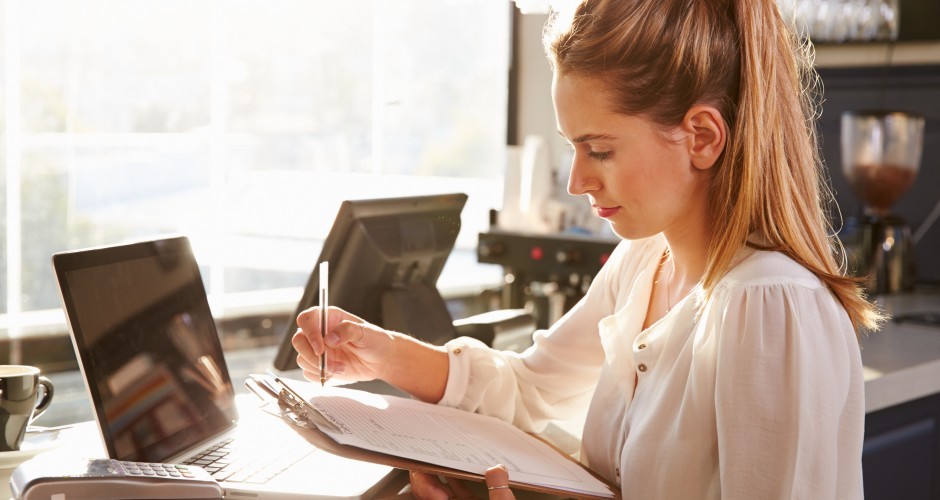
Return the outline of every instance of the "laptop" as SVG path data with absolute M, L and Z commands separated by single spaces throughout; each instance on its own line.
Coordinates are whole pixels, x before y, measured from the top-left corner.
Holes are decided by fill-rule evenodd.
M 198 266 L 186 237 L 167 238 L 54 254 L 53 265 L 81 371 L 90 395 L 98 427 L 110 458 L 130 461 L 198 464 L 210 472 L 225 490 L 225 499 L 367 498 L 391 480 L 397 471 L 391 467 L 343 458 L 315 448 L 280 419 L 259 409 L 239 419 L 234 389 Z

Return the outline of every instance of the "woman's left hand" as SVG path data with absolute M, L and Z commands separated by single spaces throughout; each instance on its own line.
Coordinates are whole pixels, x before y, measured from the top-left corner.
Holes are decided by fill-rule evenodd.
M 477 499 L 476 494 L 461 480 L 449 478 L 444 483 L 437 475 L 415 472 L 410 472 L 410 479 L 412 490 L 412 495 L 419 500 L 453 500 L 458 499 L 462 500 Z M 487 470 L 485 476 L 486 484 L 490 500 L 511 500 L 515 498 L 508 485 L 509 481 L 507 469 L 500 464 Z
M 509 478 L 508 471 L 504 465 L 498 465 L 488 469 L 485 474 L 485 480 L 487 487 L 489 500 L 514 500 L 515 496 L 509 486 Z

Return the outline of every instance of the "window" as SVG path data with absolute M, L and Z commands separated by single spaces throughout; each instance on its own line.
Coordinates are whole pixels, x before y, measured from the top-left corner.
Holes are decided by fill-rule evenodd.
M 487 209 L 500 206 L 505 150 L 511 4 L 490 0 L 50 0 L 0 0 L 0 109 L 0 170 L 4 188 L 0 192 L 0 294 L 1 334 L 18 335 L 30 316 L 60 307 L 49 258 L 53 252 L 172 233 L 187 234 L 191 239 L 215 308 L 222 307 L 233 294 L 292 289 L 304 285 L 341 200 L 460 191 L 470 196 L 458 245 L 468 256 L 486 222 Z

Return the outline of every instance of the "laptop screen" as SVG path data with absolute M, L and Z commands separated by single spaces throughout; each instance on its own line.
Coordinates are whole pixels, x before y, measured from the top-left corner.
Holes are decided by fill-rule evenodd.
M 187 239 L 182 237 L 55 254 L 53 261 L 72 335 L 102 434 L 111 458 L 139 461 L 162 462 L 231 427 L 237 418 L 233 389 L 198 267 Z

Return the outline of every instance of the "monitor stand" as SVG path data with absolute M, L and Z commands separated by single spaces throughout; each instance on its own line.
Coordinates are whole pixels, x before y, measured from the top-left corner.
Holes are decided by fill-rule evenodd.
M 387 329 L 407 334 L 424 341 L 439 345 L 451 339 L 456 337 L 456 329 L 453 324 L 453 320 L 444 300 L 436 288 L 422 283 L 408 286 L 390 289 L 383 293 L 381 298 L 382 316 L 382 326 Z

